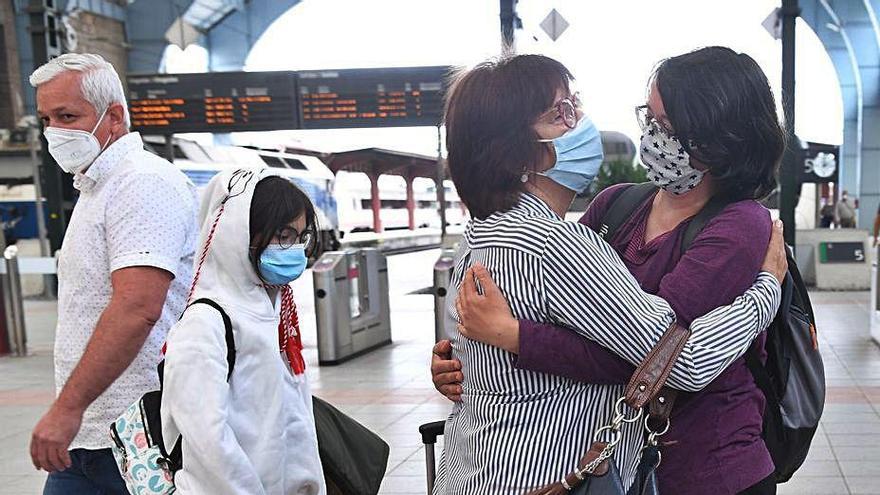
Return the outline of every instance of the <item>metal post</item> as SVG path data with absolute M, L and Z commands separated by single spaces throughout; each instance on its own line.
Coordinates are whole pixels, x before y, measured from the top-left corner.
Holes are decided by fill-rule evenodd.
M 37 232 L 40 245 L 40 253 L 42 257 L 50 257 L 44 209 L 42 187 L 40 176 L 40 161 L 38 157 L 39 137 L 39 130 L 32 128 L 28 128 L 28 139 L 31 159 L 33 167 L 33 177 L 35 197 L 35 206 L 37 218 Z
M 41 148 L 42 172 L 40 176 L 46 200 L 46 208 L 49 212 L 47 228 L 51 251 L 56 251 L 60 249 L 67 225 L 67 202 L 72 192 L 71 182 L 57 165 L 47 150 L 45 135 L 40 135 Z M 48 20 L 52 16 L 56 21 L 59 17 L 54 2 L 46 2 L 42 0 L 31 0 L 22 3 L 22 7 L 28 12 L 29 22 L 28 30 L 31 36 L 33 70 L 37 68 L 62 53 L 58 33 L 49 29 Z
M 413 185 L 414 176 L 409 173 L 404 177 L 406 189 L 406 206 L 408 218 L 408 230 L 415 230 L 416 227 L 415 222 L 415 205 Z
M 4 74 L 7 78 L 11 97 L 11 114 L 8 123 L 9 128 L 15 127 L 25 113 L 24 108 L 22 87 L 21 70 L 19 59 L 19 47 L 16 29 L 14 2 L 3 0 L 0 4 L 0 18 L 5 19 L 5 24 L 2 28 L 2 38 L 4 43 L 6 66 Z
M 441 243 L 445 240 L 447 231 L 446 210 L 447 208 L 445 196 L 445 188 L 444 184 L 445 178 L 445 173 L 442 155 L 442 147 L 441 126 L 437 125 L 437 130 L 437 174 L 436 185 L 439 208 L 441 231 Z
M 379 174 L 370 172 L 369 177 L 371 184 L 371 206 L 373 218 L 373 231 L 380 234 L 383 230 L 381 219 L 381 202 L 380 193 L 378 185 Z
M 519 24 L 519 20 L 516 14 L 515 4 L 518 0 L 500 0 L 500 20 L 502 39 L 502 54 L 513 54 L 516 52 L 515 45 L 515 29 Z
M 425 444 L 426 466 L 426 474 L 428 493 L 432 493 L 434 488 L 436 475 L 436 464 L 434 443 L 430 444 Z
M 795 135 L 795 22 L 800 13 L 798 0 L 783 0 L 780 14 L 782 18 L 782 99 L 787 137 L 787 144 L 783 158 L 780 176 L 780 217 L 784 223 L 785 233 L 785 242 L 794 249 L 796 233 L 795 218 L 795 210 L 798 200 L 799 187 L 796 161 L 798 144 Z
M 168 134 L 164 136 L 165 140 L 164 147 L 164 151 L 165 157 L 169 162 L 174 163 L 175 158 L 174 154 L 174 150 L 173 135 Z
M 0 325 L 3 325 L 0 328 L 0 356 L 6 355 L 12 353 L 12 344 L 9 311 L 10 306 L 7 301 L 9 291 L 6 277 L 0 276 L 0 303 Z M 0 251 L 5 250 L 6 246 L 6 241 L 2 229 L 0 229 Z
M 45 214 L 43 202 L 42 181 L 40 174 L 41 161 L 38 156 L 40 144 L 39 137 L 39 129 L 30 127 L 28 130 L 28 140 L 32 164 L 33 164 L 33 178 L 35 201 L 35 213 L 37 217 L 37 231 L 40 248 L 40 253 L 41 257 L 50 257 L 50 247 L 47 232 Z M 43 288 L 42 295 L 45 297 L 54 297 L 55 277 L 52 275 L 43 275 Z
M 449 293 L 452 274 L 455 264 L 455 259 L 456 251 L 453 249 L 443 249 L 440 256 L 434 265 L 433 289 L 434 299 L 435 325 L 435 342 L 448 338 L 445 330 L 446 308 L 447 296 Z
M 20 276 L 17 257 L 19 249 L 15 246 L 9 246 L 3 251 L 6 265 L 6 275 L 4 279 L 4 290 L 8 327 L 11 332 L 10 339 L 14 351 L 17 356 L 24 356 L 28 353 L 26 347 L 27 343 Z

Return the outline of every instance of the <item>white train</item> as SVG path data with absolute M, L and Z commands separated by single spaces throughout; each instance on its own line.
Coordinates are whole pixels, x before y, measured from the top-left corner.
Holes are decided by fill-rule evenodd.
M 335 186 L 339 221 L 339 229 L 343 232 L 361 232 L 372 231 L 373 227 L 372 201 L 369 180 L 365 174 L 338 172 Z M 400 230 L 409 228 L 409 218 L 406 206 L 406 188 L 403 178 L 395 176 L 383 176 L 379 178 L 380 201 L 380 217 L 383 230 Z M 429 227 L 440 228 L 439 204 L 437 198 L 435 183 L 431 179 L 418 178 L 413 181 L 414 217 L 414 227 L 419 228 Z M 458 225 L 466 221 L 466 210 L 450 181 L 446 181 L 445 193 L 447 225 Z
M 211 178 L 223 169 L 246 167 L 271 167 L 277 170 L 280 175 L 286 177 L 306 192 L 316 207 L 322 242 L 325 249 L 336 249 L 339 245 L 339 225 L 334 190 L 335 176 L 318 158 L 269 150 L 237 146 L 206 146 L 190 140 L 174 138 L 172 142 L 173 160 L 199 189 L 203 188 Z M 163 155 L 165 144 L 162 138 L 147 136 L 145 140 L 147 147 L 157 154 Z
M 303 189 L 313 201 L 318 212 L 324 246 L 334 249 L 339 246 L 338 241 L 345 233 L 369 231 L 373 229 L 372 203 L 369 180 L 364 174 L 341 172 L 336 177 L 319 158 L 311 156 L 253 147 L 204 145 L 190 140 L 175 138 L 171 141 L 174 161 L 198 187 L 203 187 L 216 173 L 225 168 L 247 166 L 266 166 L 275 168 Z M 404 181 L 401 177 L 384 176 L 379 179 L 380 197 L 380 216 L 384 230 L 405 229 L 409 226 Z M 440 223 L 437 199 L 433 181 L 418 178 L 414 181 L 415 227 L 439 227 Z M 451 183 L 447 182 L 446 192 L 447 210 L 447 224 L 461 224 L 465 218 L 465 210 Z M 155 153 L 166 155 L 164 139 L 159 137 L 146 137 L 147 146 Z

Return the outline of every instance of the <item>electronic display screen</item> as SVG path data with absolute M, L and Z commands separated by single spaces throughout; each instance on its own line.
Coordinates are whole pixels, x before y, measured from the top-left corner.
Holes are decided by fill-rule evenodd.
M 192 132 L 226 132 L 404 126 L 437 126 L 441 123 L 445 82 L 450 66 L 426 67 L 260 72 L 226 72 L 182 74 L 133 75 L 128 77 L 129 107 L 133 129 L 146 134 L 168 134 Z
M 308 129 L 403 126 L 438 126 L 442 117 L 445 80 L 451 68 L 443 66 L 433 67 L 330 70 L 320 71 L 302 71 L 297 74 L 302 128 Z
M 129 108 L 133 128 L 146 134 L 168 134 L 190 132 L 211 132 L 256 131 L 287 129 L 295 129 L 299 127 L 296 97 L 296 85 L 295 74 L 291 72 L 219 72 L 198 74 L 172 74 L 129 77 Z

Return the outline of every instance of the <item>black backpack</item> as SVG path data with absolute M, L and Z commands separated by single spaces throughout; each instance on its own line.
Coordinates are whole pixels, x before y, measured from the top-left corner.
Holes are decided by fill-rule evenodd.
M 825 394 L 824 364 L 818 348 L 815 318 L 806 287 L 800 274 L 791 250 L 787 248 L 788 272 L 782 287 L 782 300 L 776 316 L 767 331 L 765 348 L 768 355 L 766 363 L 761 363 L 758 349 L 753 345 L 745 354 L 745 361 L 756 383 L 766 397 L 763 426 L 763 437 L 774 463 L 777 484 L 787 482 L 804 462 L 824 408 Z M 652 183 L 643 183 L 630 186 L 618 194 L 605 213 L 598 234 L 609 242 L 618 229 L 657 189 Z M 706 224 L 726 207 L 728 202 L 715 198 L 708 202 L 700 212 L 692 218 L 683 235 L 681 250 L 682 255 Z

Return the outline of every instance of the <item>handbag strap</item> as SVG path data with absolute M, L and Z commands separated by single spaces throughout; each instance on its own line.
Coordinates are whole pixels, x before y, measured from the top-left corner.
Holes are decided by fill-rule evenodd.
M 608 444 L 599 441 L 593 443 L 588 451 L 581 459 L 578 463 L 578 471 L 582 470 L 591 464 L 598 464 L 587 476 L 602 476 L 608 473 L 610 467 L 607 453 Z M 527 495 L 568 495 L 572 489 L 582 484 L 585 479 L 584 475 L 580 475 L 573 471 L 565 476 L 562 481 L 550 484 L 528 492 Z
M 634 409 L 644 408 L 653 398 L 664 399 L 655 409 L 666 412 L 672 408 L 663 404 L 668 402 L 667 397 L 674 397 L 675 393 L 669 394 L 671 390 L 661 393 L 667 379 L 690 334 L 690 330 L 674 322 L 667 329 L 649 353 L 643 360 L 631 378 L 625 390 L 625 402 Z

